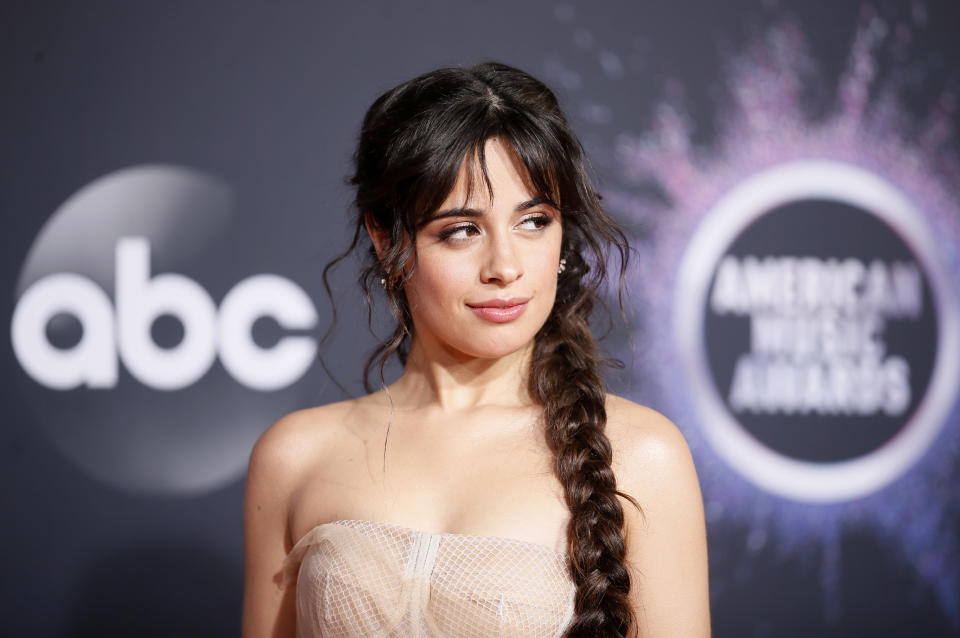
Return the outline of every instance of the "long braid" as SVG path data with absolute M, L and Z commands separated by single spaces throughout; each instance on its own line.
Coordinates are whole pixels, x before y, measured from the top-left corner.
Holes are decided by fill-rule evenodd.
M 547 443 L 556 456 L 555 472 L 564 489 L 566 503 L 571 513 L 567 534 L 571 573 L 576 584 L 575 616 L 566 636 L 612 637 L 625 635 L 631 620 L 631 610 L 627 596 L 630 589 L 630 576 L 624 564 L 625 542 L 622 528 L 624 518 L 611 465 L 612 447 L 605 433 L 606 417 L 604 387 L 593 337 L 588 321 L 593 305 L 593 292 L 580 284 L 588 268 L 577 252 L 569 252 L 566 269 L 560 280 L 554 311 L 536 338 L 529 380 L 529 391 L 543 406 Z

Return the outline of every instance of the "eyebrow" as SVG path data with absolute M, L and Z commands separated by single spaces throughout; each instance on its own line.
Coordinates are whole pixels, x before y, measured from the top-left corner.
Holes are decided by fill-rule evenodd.
M 483 213 L 480 210 L 471 208 L 452 208 L 439 211 L 428 216 L 418 224 L 418 228 L 436 220 L 451 217 L 482 217 Z M 515 212 L 521 212 L 541 204 L 547 204 L 555 208 L 559 208 L 549 198 L 543 197 L 537 197 L 532 199 L 522 202 L 515 207 Z

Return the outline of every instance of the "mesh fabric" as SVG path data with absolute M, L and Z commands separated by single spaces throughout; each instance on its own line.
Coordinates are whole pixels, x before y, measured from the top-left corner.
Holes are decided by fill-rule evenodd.
M 347 520 L 317 525 L 294 545 L 283 564 L 283 586 L 296 585 L 297 638 L 410 637 L 429 638 L 452 637 L 550 638 L 561 635 L 572 617 L 574 586 L 568 576 L 565 555 L 537 544 L 505 538 L 459 534 L 436 534 L 380 522 Z

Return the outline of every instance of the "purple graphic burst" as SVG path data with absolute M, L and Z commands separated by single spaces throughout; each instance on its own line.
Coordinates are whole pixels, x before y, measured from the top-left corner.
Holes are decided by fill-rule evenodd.
M 724 77 L 732 98 L 719 111 L 717 134 L 708 147 L 698 147 L 692 139 L 693 123 L 684 106 L 681 86 L 675 82 L 655 109 L 652 128 L 645 135 L 618 134 L 610 150 L 624 186 L 603 188 L 604 206 L 650 233 L 635 239 L 641 255 L 630 276 L 636 292 L 631 300 L 635 317 L 643 319 L 638 355 L 622 357 L 634 361 L 632 373 L 684 432 L 695 458 L 704 492 L 708 525 L 727 519 L 750 526 L 745 546 L 752 554 L 771 546 L 783 559 L 821 549 L 823 589 L 827 618 L 835 621 L 841 611 L 839 572 L 842 536 L 845 530 L 870 531 L 882 539 L 933 589 L 945 614 L 960 629 L 960 486 L 957 481 L 960 455 L 960 408 L 954 405 L 936 441 L 916 465 L 885 488 L 855 500 L 829 504 L 797 502 L 768 493 L 750 483 L 718 457 L 702 433 L 674 343 L 675 319 L 673 315 L 678 269 L 691 237 L 718 199 L 748 177 L 776 165 L 805 158 L 846 162 L 883 178 L 923 212 L 944 270 L 951 273 L 955 294 L 960 293 L 960 157 L 950 146 L 955 142 L 956 94 L 944 89 L 928 114 L 919 121 L 903 107 L 904 74 L 890 73 L 882 83 L 878 78 L 881 52 L 903 61 L 916 30 L 901 23 L 893 26 L 865 6 L 849 50 L 832 109 L 816 118 L 805 111 L 805 92 L 818 75 L 802 30 L 791 21 L 781 21 L 727 62 Z M 580 114 L 590 123 L 609 125 L 612 110 L 589 102 L 579 91 L 579 74 L 555 60 L 547 66 L 550 79 L 582 99 Z M 579 24 L 573 33 L 575 44 L 596 59 L 609 81 L 624 82 L 630 79 L 614 53 L 597 51 L 590 34 Z M 557 20 L 572 24 L 572 9 L 564 5 L 557 9 Z M 914 10 L 915 26 L 926 20 L 922 5 Z M 666 198 L 648 195 L 651 182 Z

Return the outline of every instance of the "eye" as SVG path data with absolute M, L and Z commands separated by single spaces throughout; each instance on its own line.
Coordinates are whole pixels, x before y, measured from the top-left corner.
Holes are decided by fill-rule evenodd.
M 448 227 L 438 233 L 439 240 L 444 241 L 463 241 L 480 232 L 478 227 L 474 224 L 470 223 L 466 223 Z
M 537 214 L 522 220 L 519 225 L 525 229 L 530 230 L 540 230 L 550 225 L 554 221 L 553 218 L 543 214 Z

